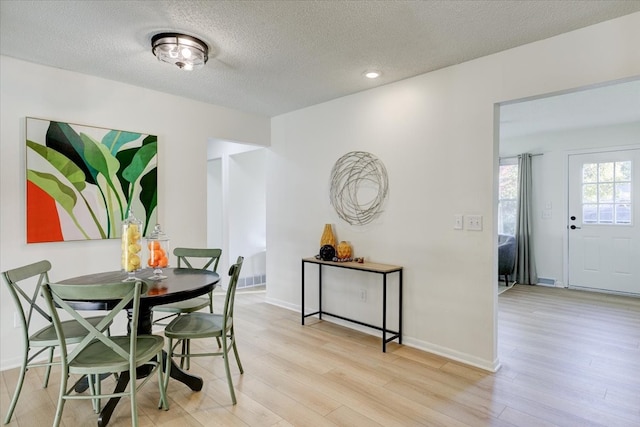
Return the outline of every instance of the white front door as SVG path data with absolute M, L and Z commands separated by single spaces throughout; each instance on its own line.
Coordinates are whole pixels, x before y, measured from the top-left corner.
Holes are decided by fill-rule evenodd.
M 640 295 L 640 148 L 593 153 L 570 155 L 569 160 L 568 259 L 568 287 L 585 288 L 635 294 Z

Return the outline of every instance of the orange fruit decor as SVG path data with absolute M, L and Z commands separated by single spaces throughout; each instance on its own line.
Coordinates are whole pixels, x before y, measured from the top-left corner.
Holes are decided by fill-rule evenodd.
M 152 232 L 147 239 L 147 246 L 149 250 L 147 264 L 150 267 L 154 268 L 154 274 L 149 278 L 154 279 L 158 279 L 167 278 L 162 273 L 161 269 L 169 266 L 169 239 L 161 229 L 160 225 L 156 224 Z

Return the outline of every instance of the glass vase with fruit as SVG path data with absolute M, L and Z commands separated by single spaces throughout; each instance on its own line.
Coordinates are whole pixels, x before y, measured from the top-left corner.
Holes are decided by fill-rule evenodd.
M 140 280 L 134 274 L 141 269 L 141 265 L 140 252 L 142 248 L 140 243 L 142 228 L 142 222 L 135 217 L 131 209 L 129 209 L 127 217 L 122 224 L 122 248 L 121 265 L 123 270 L 127 273 L 127 277 L 122 281 L 131 281 Z
M 162 272 L 162 268 L 167 268 L 169 265 L 169 239 L 165 233 L 161 229 L 160 225 L 156 224 L 152 232 L 147 239 L 147 245 L 149 253 L 147 261 L 148 266 L 154 269 L 153 274 L 150 278 L 156 280 L 167 278 Z

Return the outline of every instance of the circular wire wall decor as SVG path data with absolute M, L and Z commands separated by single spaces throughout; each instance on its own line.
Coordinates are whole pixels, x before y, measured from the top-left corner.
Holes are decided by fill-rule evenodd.
M 330 186 L 330 201 L 340 218 L 352 225 L 365 225 L 371 222 L 381 214 L 383 205 L 388 193 L 388 178 L 385 166 L 377 157 L 370 153 L 359 151 L 354 151 L 346 154 L 337 160 L 331 171 Z

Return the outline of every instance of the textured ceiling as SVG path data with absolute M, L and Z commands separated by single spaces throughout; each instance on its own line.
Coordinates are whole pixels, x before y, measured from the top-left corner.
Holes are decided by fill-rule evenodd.
M 247 1 L 22 1 L 0 0 L 0 54 L 63 69 L 92 75 L 262 115 L 273 116 L 490 54 L 635 12 L 640 10 L 640 1 Z M 178 31 L 194 35 L 206 41 L 213 51 L 205 68 L 190 73 L 157 61 L 150 50 L 150 38 L 162 31 Z M 363 78 L 361 73 L 370 67 L 382 70 L 382 77 L 374 81 Z

